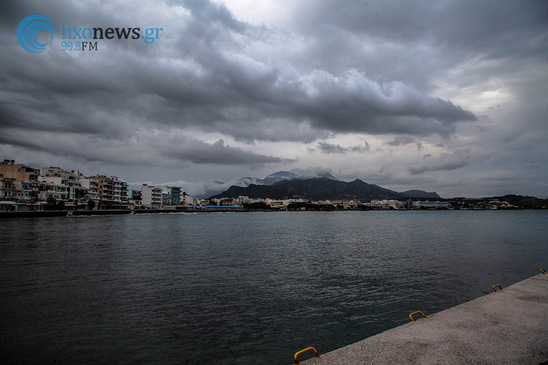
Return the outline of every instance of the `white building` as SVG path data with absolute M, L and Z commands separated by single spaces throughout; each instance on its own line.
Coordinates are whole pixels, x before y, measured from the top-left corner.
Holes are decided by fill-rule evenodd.
M 158 209 L 162 208 L 162 188 L 148 185 L 144 183 L 141 187 L 141 196 L 142 206 L 146 208 Z
M 39 179 L 46 187 L 46 191 L 54 191 L 54 194 L 51 194 L 55 199 L 74 202 L 77 200 L 77 192 L 81 187 L 79 180 L 80 177 L 78 172 L 73 171 L 69 172 L 57 167 L 41 168 L 41 175 Z
M 196 203 L 196 199 L 192 196 L 185 193 L 183 193 L 181 200 L 183 205 L 186 206 L 194 206 Z
M 436 209 L 444 209 L 449 208 L 449 203 L 445 202 L 435 201 L 414 201 L 413 203 L 413 207 L 415 208 Z
M 98 195 L 98 184 L 97 180 L 92 179 L 85 177 L 87 178 L 82 178 L 79 180 L 80 184 L 81 187 L 86 190 L 86 195 L 83 200 L 90 200 L 90 199 L 96 202 L 99 200 Z

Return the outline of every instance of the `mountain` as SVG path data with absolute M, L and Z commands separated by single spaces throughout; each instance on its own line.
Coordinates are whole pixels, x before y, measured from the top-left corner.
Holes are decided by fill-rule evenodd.
M 441 197 L 435 192 L 427 192 L 420 190 L 409 190 L 402 193 L 410 198 L 427 199 L 441 199 Z
M 225 183 L 216 181 L 212 184 L 207 184 L 204 188 L 204 193 L 198 195 L 205 198 L 210 196 L 215 195 L 227 190 L 232 186 L 245 187 L 249 186 L 250 184 L 259 185 L 263 185 L 263 179 L 261 179 L 250 177 L 243 177 L 238 179 L 234 179 L 230 181 Z
M 290 180 L 298 177 L 298 175 L 294 173 L 287 171 L 280 171 L 272 174 L 271 174 L 262 180 L 263 184 L 261 185 L 272 185 L 276 183 L 281 181 Z M 260 185 L 262 184 L 257 184 Z
M 270 186 L 250 184 L 248 187 L 243 187 L 233 186 L 224 192 L 211 197 L 212 198 L 236 198 L 240 196 L 248 196 L 252 198 L 270 198 L 275 199 L 298 198 L 309 200 L 327 200 L 350 199 L 356 197 L 361 200 L 384 199 L 409 199 L 410 195 L 386 189 L 376 185 L 366 183 L 358 179 L 350 182 L 346 182 L 325 177 L 320 178 L 302 179 L 296 179 L 281 181 Z M 429 194 L 429 193 L 418 191 L 424 194 Z
M 272 185 L 278 182 L 290 180 L 296 178 L 301 178 L 305 179 L 310 177 L 301 176 L 289 171 L 279 171 L 269 175 L 263 179 L 251 177 L 244 177 L 232 180 L 228 182 L 222 182 L 216 181 L 212 184 L 207 184 L 204 188 L 204 193 L 198 196 L 205 198 L 222 193 L 232 186 L 242 187 L 246 187 L 251 184 L 258 185 Z M 323 173 L 319 173 L 317 177 L 325 176 L 333 179 L 337 179 L 324 171 Z
M 437 193 L 418 190 L 410 190 L 402 193 L 394 191 L 372 184 L 368 184 L 358 179 L 351 182 L 345 182 L 324 171 L 315 172 L 305 171 L 306 175 L 301 175 L 288 171 L 279 171 L 269 175 L 263 179 L 250 177 L 235 179 L 225 183 L 217 182 L 207 186 L 202 197 L 206 198 L 211 197 L 213 198 L 247 196 L 254 198 L 266 198 L 281 199 L 295 197 L 312 200 L 328 200 L 351 199 L 355 196 L 362 200 L 399 198 L 404 199 L 414 198 L 423 199 L 441 199 Z

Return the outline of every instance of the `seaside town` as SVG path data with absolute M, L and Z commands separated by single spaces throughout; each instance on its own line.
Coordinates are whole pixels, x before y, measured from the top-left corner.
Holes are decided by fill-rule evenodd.
M 376 200 L 364 201 L 357 198 L 349 199 L 312 201 L 300 198 L 274 199 L 260 199 L 243 196 L 236 198 L 222 198 L 206 199 L 188 195 L 181 186 L 154 185 L 142 184 L 139 190 L 129 189 L 128 183 L 116 176 L 86 175 L 74 170 L 66 171 L 59 167 L 34 168 L 11 160 L 4 160 L 0 165 L 0 212 L 65 211 L 87 210 L 92 211 L 124 210 L 131 211 L 193 211 L 216 210 L 298 210 L 377 209 L 501 209 L 546 208 L 545 206 L 531 205 L 531 197 L 507 196 L 508 199 L 495 199 L 491 198 L 479 199 L 461 198 L 430 200 L 409 199 L 405 200 Z M 518 198 L 527 203 L 519 204 L 515 203 Z

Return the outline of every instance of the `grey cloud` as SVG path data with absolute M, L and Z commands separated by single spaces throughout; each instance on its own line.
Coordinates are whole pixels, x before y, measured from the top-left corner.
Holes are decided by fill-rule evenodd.
M 21 57 L 21 52 L 15 44 L 15 55 L 6 63 L 5 72 L 13 76 L 1 82 L 7 91 L 4 97 L 4 107 L 11 118 L 2 118 L 1 123 L 11 127 L 98 134 L 107 137 L 120 136 L 118 125 L 130 130 L 144 123 L 183 129 L 190 127 L 208 132 L 220 132 L 242 141 L 302 141 L 308 143 L 334 132 L 359 132 L 375 134 L 402 133 L 417 135 L 439 134 L 446 136 L 452 133 L 457 122 L 476 119 L 472 113 L 453 103 L 426 95 L 400 81 L 380 82 L 371 80 L 362 72 L 352 69 L 336 74 L 325 71 L 315 70 L 299 74 L 290 74 L 278 64 L 246 55 L 244 48 L 252 46 L 261 33 L 257 28 L 235 19 L 226 7 L 206 1 L 187 1 L 182 4 L 191 12 L 183 17 L 179 26 L 173 18 L 166 21 L 173 27 L 170 38 L 160 40 L 154 45 L 159 57 L 152 57 L 144 46 L 135 49 L 110 47 L 111 56 L 93 55 L 77 58 L 51 51 L 38 60 Z M 19 89 L 9 88 L 12 83 L 19 85 Z M 68 6 L 62 14 L 69 17 Z M 36 103 L 49 104 L 47 109 Z M 28 89 L 36 90 L 29 95 Z
M 66 133 L 31 131 L 22 131 L 15 129 L 6 129 L 0 136 L 0 144 L 7 144 L 18 147 L 23 147 L 34 151 L 45 152 L 61 156 L 70 156 L 85 161 L 99 161 L 110 164 L 155 166 L 159 165 L 184 167 L 190 164 L 250 165 L 257 166 L 274 163 L 291 163 L 296 161 L 291 159 L 286 159 L 249 152 L 242 149 L 225 145 L 223 140 L 219 140 L 215 143 L 211 144 L 182 135 L 176 137 L 165 133 L 155 133 L 150 135 L 145 131 L 140 132 L 126 139 L 109 139 L 90 135 Z
M 516 47 L 525 47 L 515 39 L 525 40 L 528 36 L 545 28 L 548 17 L 548 7 L 544 1 L 540 0 L 529 1 L 525 7 L 522 1 L 507 1 L 503 4 L 495 0 L 486 0 L 479 3 L 473 0 L 451 0 L 434 4 L 428 0 L 409 1 L 391 0 L 358 4 L 352 0 L 345 0 L 336 2 L 300 1 L 300 6 L 294 13 L 294 17 L 300 19 L 294 23 L 301 29 L 309 34 L 328 34 L 336 30 L 344 30 L 350 34 L 359 34 L 371 39 L 389 39 L 393 42 L 412 44 L 419 42 L 430 41 L 441 47 L 463 47 L 468 51 L 491 51 L 495 45 L 498 53 Z M 304 12 L 307 17 L 301 17 Z
M 234 18 L 226 6 L 208 1 L 198 0 L 184 0 L 183 3 L 186 8 L 190 9 L 195 18 L 208 25 L 212 22 L 217 22 L 223 25 L 223 26 L 239 33 L 243 32 L 248 26 L 244 23 Z
M 342 132 L 362 132 L 374 134 L 395 133 L 402 133 L 422 135 L 437 133 L 444 135 L 450 134 L 453 130 L 455 122 L 476 120 L 474 114 L 450 102 L 423 95 L 401 82 L 378 83 L 368 79 L 364 74 L 354 70 L 350 70 L 338 77 L 323 71 L 314 71 L 303 78 L 302 82 L 305 93 L 304 99 L 299 107 L 309 118 L 313 125 L 333 131 Z
M 182 160 L 188 160 L 194 163 L 199 164 L 256 165 L 271 163 L 279 163 L 283 162 L 288 163 L 295 162 L 293 160 L 257 154 L 225 145 L 223 140 L 221 139 L 213 144 L 209 144 L 195 140 L 189 140 L 177 146 L 170 144 L 164 149 L 165 154 L 170 157 Z
M 361 153 L 366 152 L 370 150 L 369 144 L 365 141 L 363 146 L 356 145 L 358 146 L 343 147 L 337 144 L 338 145 L 331 144 L 323 141 L 318 143 L 317 147 L 319 152 L 327 154 L 344 154 L 352 152 L 356 152 Z M 311 152 L 315 152 L 315 149 L 310 149 Z
M 330 168 L 325 168 L 321 166 L 313 166 L 315 167 L 301 168 L 295 168 L 290 170 L 290 172 L 294 173 L 301 177 L 335 177 L 336 173 Z
M 429 171 L 447 171 L 459 169 L 467 165 L 470 161 L 471 154 L 469 149 L 464 150 L 460 150 L 453 153 L 443 153 L 437 157 L 433 157 L 429 154 L 424 156 L 424 163 L 420 165 L 410 167 L 409 172 L 413 175 L 417 175 Z
M 391 141 L 385 143 L 386 145 L 395 146 L 399 146 L 414 143 L 416 143 L 414 138 L 410 137 L 412 136 L 400 135 L 402 136 L 397 136 Z

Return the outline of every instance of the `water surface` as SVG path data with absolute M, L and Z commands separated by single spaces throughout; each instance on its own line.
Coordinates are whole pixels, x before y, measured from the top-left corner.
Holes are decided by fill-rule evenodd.
M 150 364 L 290 364 L 295 351 L 313 345 L 321 352 L 326 352 L 408 322 L 408 313 L 417 310 L 434 313 L 490 292 L 493 284 L 509 285 L 539 273 L 538 268 L 548 266 L 548 211 L 370 211 L 366 212 L 305 212 L 161 214 L 13 219 L 0 221 L 0 275 L 1 355 L 11 363 Z

